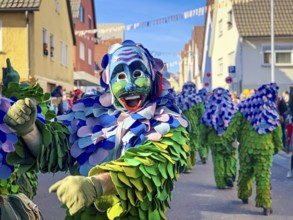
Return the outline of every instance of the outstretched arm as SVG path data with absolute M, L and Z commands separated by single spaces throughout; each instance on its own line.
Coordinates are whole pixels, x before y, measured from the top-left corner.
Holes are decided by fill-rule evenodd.
M 42 137 L 38 129 L 35 125 L 36 117 L 36 106 L 29 98 L 25 98 L 25 99 L 17 101 L 8 111 L 4 118 L 4 122 L 23 139 L 28 149 L 35 157 L 39 155 L 41 147 L 42 141 Z
M 108 195 L 115 194 L 116 190 L 109 172 L 89 177 L 79 176 L 69 176 L 60 181 L 59 181 L 50 187 L 49 192 L 56 192 L 57 195 L 60 201 L 67 206 L 71 215 L 75 214 L 79 210 L 90 205 L 97 199 L 103 195 Z

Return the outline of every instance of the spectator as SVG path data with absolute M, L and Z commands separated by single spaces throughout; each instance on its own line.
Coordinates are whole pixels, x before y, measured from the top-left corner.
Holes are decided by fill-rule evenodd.
M 239 106 L 238 105 L 240 101 L 237 97 L 237 92 L 233 91 L 232 92 L 231 90 L 230 95 L 235 106 Z
M 68 95 L 67 93 L 68 108 L 70 109 L 72 107 L 73 103 L 74 96 L 73 91 L 70 91 Z
M 64 88 L 63 93 L 62 99 L 63 103 L 63 111 L 64 113 L 68 111 L 69 109 L 69 102 L 68 102 L 66 90 Z
M 52 105 L 57 115 L 62 115 L 63 113 L 63 99 L 62 101 L 63 93 L 63 87 L 60 85 L 58 85 L 51 93 L 51 107 Z
M 242 101 L 246 99 L 246 95 L 243 93 L 241 93 L 239 98 L 241 102 Z
M 281 123 L 283 135 L 282 139 L 283 141 L 283 145 L 285 149 L 287 149 L 287 145 L 286 125 L 286 119 L 288 115 L 289 109 L 289 93 L 290 92 L 286 91 L 284 93 L 283 91 L 282 97 L 279 103 L 278 108 L 278 109 L 280 116 Z
M 289 108 L 287 122 L 287 132 L 288 136 L 287 140 L 288 152 L 290 156 L 289 159 L 289 163 L 287 177 L 288 178 L 292 177 L 293 173 L 293 88 L 292 91 L 290 91 L 289 105 L 288 106 Z
M 83 93 L 84 94 L 82 90 L 78 89 L 74 90 L 74 93 L 73 104 L 78 100 L 83 97 Z

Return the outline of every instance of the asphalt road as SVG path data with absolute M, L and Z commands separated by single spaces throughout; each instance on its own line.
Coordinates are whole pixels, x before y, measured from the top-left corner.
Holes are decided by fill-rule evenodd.
M 207 162 L 209 164 L 203 165 L 199 162 L 191 173 L 187 174 L 182 174 L 175 187 L 171 204 L 171 209 L 167 211 L 167 217 L 171 220 L 260 220 L 264 219 L 269 220 L 289 220 L 293 219 L 293 179 L 286 178 L 287 170 L 284 168 L 287 167 L 288 158 L 282 153 L 275 156 L 272 168 L 272 176 L 271 180 L 272 186 L 273 212 L 273 216 L 262 216 L 262 208 L 255 208 L 255 187 L 254 189 L 248 205 L 243 204 L 237 197 L 237 191 L 235 186 L 233 189 L 220 190 L 216 188 L 213 175 L 213 167 L 211 159 Z
M 167 216 L 168 220 L 260 220 L 264 219 L 269 220 L 293 220 L 293 179 L 286 179 L 286 168 L 288 159 L 284 153 L 280 153 L 274 157 L 274 163 L 272 169 L 272 179 L 271 177 L 272 187 L 273 209 L 274 212 L 272 216 L 262 216 L 262 209 L 255 207 L 255 189 L 253 195 L 250 199 L 248 205 L 244 205 L 237 197 L 236 186 L 232 189 L 222 190 L 218 190 L 215 186 L 213 175 L 213 167 L 211 157 L 205 166 L 198 162 L 191 173 L 187 174 L 182 174 L 174 189 L 172 201 L 170 203 L 171 209 L 167 211 Z M 65 210 L 60 207 L 60 203 L 55 194 L 48 194 L 48 187 L 68 174 L 59 173 L 54 175 L 46 174 L 39 174 L 39 181 L 40 185 L 37 195 L 34 200 L 39 206 L 41 210 L 45 220 L 62 220 L 64 217 Z

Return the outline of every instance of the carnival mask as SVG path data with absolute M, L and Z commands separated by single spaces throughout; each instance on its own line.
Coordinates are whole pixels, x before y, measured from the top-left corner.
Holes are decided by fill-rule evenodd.
M 145 55 L 141 49 L 137 47 L 122 47 L 113 53 L 110 63 L 110 86 L 112 93 L 114 97 L 114 105 L 121 108 L 124 108 L 130 112 L 134 112 L 144 106 L 147 101 L 152 87 L 151 74 L 150 66 L 147 59 Z

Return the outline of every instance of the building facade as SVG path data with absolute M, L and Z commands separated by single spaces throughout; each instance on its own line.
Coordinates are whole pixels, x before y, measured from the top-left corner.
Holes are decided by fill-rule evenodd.
M 213 13 L 212 36 L 209 54 L 212 60 L 212 84 L 213 88 L 220 87 L 236 91 L 239 95 L 245 89 L 255 89 L 263 84 L 272 82 L 271 71 L 271 40 L 270 1 L 264 0 L 253 0 L 251 1 L 245 1 L 241 3 L 227 4 L 223 7 L 219 7 Z M 292 51 L 293 39 L 293 1 L 289 0 L 275 0 L 274 10 L 275 18 L 274 28 L 275 40 L 274 45 L 275 51 L 274 55 L 275 59 L 275 82 L 280 86 L 280 92 L 288 89 L 293 83 L 293 55 Z M 217 0 L 215 4 L 221 4 L 221 1 Z
M 12 1 L 0 4 L 1 41 L 2 47 L 0 55 L 0 65 L 4 67 L 6 58 L 10 58 L 13 66 L 19 72 L 22 81 L 26 81 L 32 78 L 36 79 L 43 89 L 50 92 L 58 85 L 62 85 L 65 89 L 70 90 L 73 88 L 73 46 L 75 43 L 75 38 L 73 30 L 72 19 L 69 1 L 27 1 L 16 4 Z
M 87 33 L 83 35 L 76 35 L 76 43 L 74 61 L 74 86 L 80 88 L 86 92 L 86 87 L 95 87 L 99 86 L 99 81 L 95 74 L 95 46 L 97 43 L 97 35 L 94 33 Z M 92 30 L 96 29 L 96 19 L 94 5 L 94 0 L 71 0 L 73 20 L 74 22 L 74 31 L 81 31 Z

